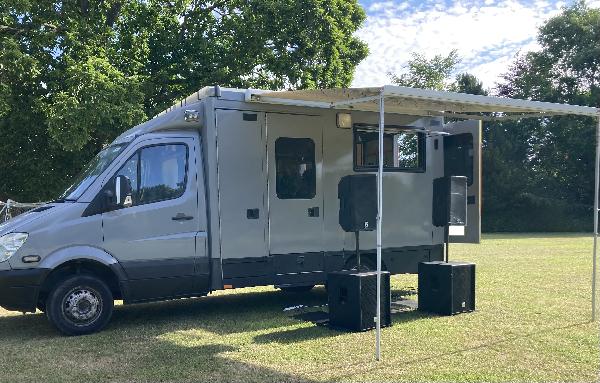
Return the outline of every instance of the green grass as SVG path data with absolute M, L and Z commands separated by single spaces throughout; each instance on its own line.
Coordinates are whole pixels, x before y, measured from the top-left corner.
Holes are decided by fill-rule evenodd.
M 81 337 L 62 337 L 52 329 L 42 314 L 23 315 L 0 310 L 0 381 L 212 381 L 388 381 L 599 381 L 598 323 L 590 323 L 591 241 L 588 235 L 560 235 L 487 235 L 481 245 L 451 245 L 451 258 L 475 262 L 477 266 L 477 312 L 443 318 L 414 312 L 394 314 L 392 327 L 382 329 L 383 362 L 374 362 L 374 332 L 342 333 L 289 318 L 282 309 L 297 304 L 321 304 L 327 299 L 324 290 L 318 287 L 308 294 L 287 295 L 270 288 L 251 288 L 217 293 L 205 298 L 151 304 L 116 307 L 112 323 L 102 333 Z M 405 290 L 416 287 L 416 276 L 394 276 L 393 290 Z

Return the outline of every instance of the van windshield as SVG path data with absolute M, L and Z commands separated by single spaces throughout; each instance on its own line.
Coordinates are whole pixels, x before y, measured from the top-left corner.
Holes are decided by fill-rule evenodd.
M 96 179 L 112 162 L 122 151 L 129 143 L 123 143 L 106 147 L 101 151 L 86 165 L 81 173 L 75 178 L 73 182 L 58 199 L 57 201 L 76 201 Z

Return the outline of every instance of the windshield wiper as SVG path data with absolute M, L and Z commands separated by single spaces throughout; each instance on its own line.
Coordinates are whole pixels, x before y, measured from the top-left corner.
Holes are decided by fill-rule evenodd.
M 69 202 L 73 202 L 77 201 L 74 199 L 61 198 L 51 201 L 51 203 L 60 203 Z

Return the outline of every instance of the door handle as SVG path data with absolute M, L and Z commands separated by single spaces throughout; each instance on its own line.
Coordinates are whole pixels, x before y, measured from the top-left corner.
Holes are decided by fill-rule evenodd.
M 308 216 L 311 217 L 319 217 L 319 207 L 310 207 L 312 208 L 308 208 Z
M 192 220 L 193 218 L 193 216 L 189 216 L 184 214 L 185 213 L 177 213 L 173 218 L 172 216 L 172 220 L 177 221 L 183 221 Z

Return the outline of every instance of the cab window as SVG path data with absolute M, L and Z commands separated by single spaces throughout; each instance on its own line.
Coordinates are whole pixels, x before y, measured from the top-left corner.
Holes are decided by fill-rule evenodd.
M 187 182 L 188 156 L 187 144 L 167 144 L 145 147 L 137 151 L 121 168 L 115 175 L 125 175 L 131 183 L 132 191 L 132 206 L 139 205 L 177 198 L 184 194 Z

